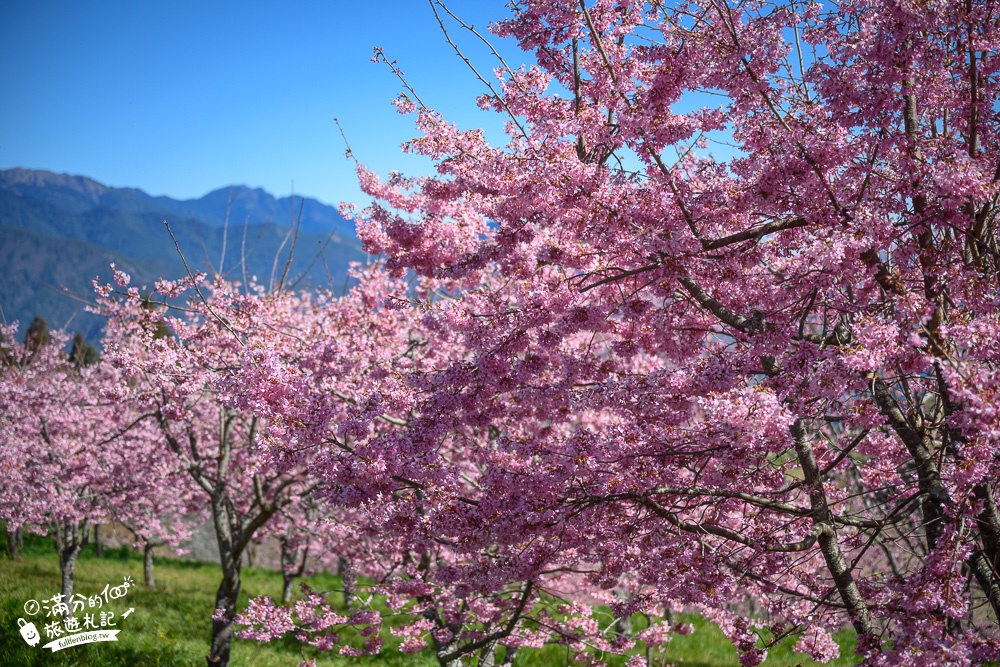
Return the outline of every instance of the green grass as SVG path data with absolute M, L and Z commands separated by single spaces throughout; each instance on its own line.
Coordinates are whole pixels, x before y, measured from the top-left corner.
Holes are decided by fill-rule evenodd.
M 17 618 L 27 618 L 22 606 L 27 600 L 48 598 L 59 591 L 58 562 L 50 540 L 25 535 L 25 549 L 19 561 L 0 558 L 0 665 L 48 666 L 204 666 L 210 634 L 210 617 L 220 576 L 218 565 L 157 558 L 155 564 L 156 591 L 146 590 L 142 584 L 142 559 L 125 548 L 105 553 L 104 558 L 96 558 L 92 547 L 81 556 L 77 565 L 75 591 L 88 595 L 99 593 L 106 584 L 118 585 L 127 574 L 138 584 L 123 598 L 106 607 L 119 615 L 131 606 L 136 611 L 126 619 L 117 618 L 118 641 L 71 647 L 53 653 L 40 647 L 50 640 L 44 635 L 39 614 L 32 617 L 43 639 L 37 647 L 29 647 L 20 637 Z M 737 653 L 714 625 L 695 615 L 683 615 L 681 619 L 694 625 L 696 631 L 686 636 L 675 636 L 663 655 L 666 662 L 682 667 L 737 667 Z M 235 639 L 230 663 L 235 666 L 296 666 L 303 657 L 315 657 L 315 651 L 291 639 L 267 644 Z M 430 651 L 406 657 L 395 650 L 398 640 L 386 634 L 386 647 L 378 657 L 344 658 L 331 651 L 318 656 L 318 665 L 372 664 L 413 667 L 437 665 Z M 241 607 L 250 598 L 260 595 L 281 596 L 281 577 L 277 572 L 255 568 L 244 568 Z M 569 658 L 565 647 L 549 646 L 540 650 L 520 649 L 514 667 L 563 667 Z M 794 642 L 791 638 L 771 650 L 765 665 L 772 667 L 810 666 L 817 664 L 789 649 Z M 832 664 L 841 667 L 854 664 L 852 635 L 846 631 L 837 635 L 843 656 Z M 322 573 L 305 581 L 318 590 L 339 589 L 339 579 Z M 619 656 L 605 656 L 609 667 L 619 667 L 626 659 Z

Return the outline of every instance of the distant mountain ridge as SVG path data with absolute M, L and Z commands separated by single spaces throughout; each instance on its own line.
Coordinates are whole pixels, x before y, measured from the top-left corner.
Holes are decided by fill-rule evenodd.
M 100 206 L 136 213 L 161 211 L 181 215 L 192 216 L 200 222 L 213 226 L 222 226 L 228 220 L 231 226 L 242 226 L 248 219 L 250 224 L 272 223 L 289 227 L 297 219 L 303 232 L 314 234 L 335 233 L 346 238 L 354 236 L 354 225 L 340 215 L 336 208 L 322 203 L 314 199 L 295 196 L 277 199 L 262 189 L 239 185 L 224 187 L 213 191 L 198 199 L 178 200 L 163 196 L 152 196 L 139 189 L 109 187 L 87 177 L 21 168 L 0 170 L 0 189 L 24 197 L 30 197 L 56 205 L 66 210 L 77 212 Z
M 253 280 L 267 285 L 282 273 L 293 244 L 290 231 L 294 220 L 300 223 L 288 280 L 338 288 L 343 284 L 349 262 L 365 259 L 351 224 L 334 208 L 312 199 L 293 197 L 277 199 L 262 189 L 237 185 L 218 189 L 197 200 L 182 200 L 150 195 L 135 188 L 112 188 L 87 177 L 19 168 L 0 170 L 0 308 L 6 321 L 19 320 L 24 327 L 37 313 L 58 328 L 71 321 L 70 328 L 94 337 L 102 324 L 98 317 L 84 313 L 80 302 L 93 298 L 91 282 L 97 272 L 106 278 L 110 260 L 128 269 L 139 284 L 163 277 L 184 276 L 184 267 L 163 221 L 167 221 L 191 269 L 215 273 L 220 266 L 229 280 Z

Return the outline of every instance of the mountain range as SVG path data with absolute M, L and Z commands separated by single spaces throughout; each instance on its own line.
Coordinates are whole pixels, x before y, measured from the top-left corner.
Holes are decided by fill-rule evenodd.
M 5 322 L 20 321 L 22 330 L 37 315 L 44 317 L 51 327 L 79 331 L 89 338 L 97 337 L 102 321 L 84 309 L 93 298 L 92 279 L 110 280 L 110 262 L 133 276 L 133 285 L 149 284 L 159 277 L 175 279 L 186 275 L 185 260 L 191 270 L 218 273 L 238 282 L 254 280 L 267 286 L 280 280 L 291 253 L 286 284 L 310 285 L 342 289 L 350 261 L 363 261 L 366 256 L 354 234 L 354 226 L 334 208 L 310 198 L 276 198 L 261 189 L 238 186 L 220 188 L 199 199 L 181 200 L 148 194 L 135 188 L 111 188 L 87 177 L 18 168 L 0 171 L 0 314 Z

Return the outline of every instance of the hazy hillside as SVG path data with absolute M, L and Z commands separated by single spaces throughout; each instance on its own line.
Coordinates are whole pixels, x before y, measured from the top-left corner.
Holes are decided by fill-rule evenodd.
M 0 286 L 0 306 L 7 321 L 19 320 L 24 327 L 29 323 L 35 313 L 42 314 L 54 328 L 68 328 L 92 337 L 100 327 L 99 319 L 86 313 L 84 301 L 92 298 L 91 279 L 99 274 L 107 276 L 109 263 L 113 261 L 124 270 L 135 276 L 139 282 L 150 281 L 159 273 L 175 274 L 180 266 L 165 260 L 138 262 L 125 256 L 83 241 L 71 239 L 54 239 L 22 229 L 0 227 L 0 264 L 3 268 Z
M 350 224 L 331 207 L 309 199 L 276 199 L 262 190 L 237 186 L 219 189 L 198 200 L 179 201 L 164 197 L 153 197 L 139 190 L 111 188 L 85 177 L 22 169 L 0 170 L 0 307 L 6 320 L 28 322 L 38 313 L 57 328 L 66 325 L 92 336 L 100 329 L 99 319 L 84 312 L 80 301 L 92 298 L 91 280 L 98 274 L 107 279 L 111 260 L 134 275 L 139 284 L 161 276 L 175 278 L 184 274 L 183 265 L 164 222 L 169 225 L 191 269 L 221 273 L 241 282 L 254 276 L 265 285 L 280 278 L 292 247 L 291 228 L 292 220 L 301 220 L 288 279 L 316 285 L 342 286 L 349 261 L 365 259 Z

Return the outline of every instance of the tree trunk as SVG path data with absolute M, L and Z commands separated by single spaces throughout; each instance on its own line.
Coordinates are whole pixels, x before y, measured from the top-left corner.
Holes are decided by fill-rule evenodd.
M 212 634 L 210 651 L 207 657 L 208 667 L 228 667 L 231 647 L 234 632 L 236 609 L 241 587 L 241 566 L 244 542 L 237 521 L 230 513 L 231 502 L 221 493 L 212 497 L 212 507 L 223 577 L 217 592 L 212 624 Z
M 155 586 L 153 566 L 153 545 L 148 539 L 144 545 L 144 577 L 146 589 L 155 590 Z
M 433 621 L 436 630 L 446 630 L 450 639 L 446 642 L 439 640 L 437 632 L 431 632 L 432 645 L 440 667 L 463 667 L 464 661 L 464 655 L 449 658 L 459 647 L 459 641 L 457 635 L 461 629 L 461 623 L 448 623 L 440 615 L 437 609 L 424 612 L 424 617 Z M 495 649 L 496 641 L 483 647 L 480 658 L 484 659 L 495 660 L 495 655 L 490 649 Z M 488 624 L 484 630 L 489 631 Z
M 22 543 L 22 528 L 18 528 L 13 530 L 8 527 L 7 530 L 7 552 L 10 559 L 17 559 L 19 556 L 19 549 Z
M 479 661 L 477 667 L 505 667 L 513 664 L 517 651 L 517 647 L 502 645 L 499 640 L 488 645 L 481 650 Z M 497 662 L 497 654 L 500 647 L 505 647 L 505 652 L 502 662 Z
M 103 558 L 103 545 L 100 538 L 100 524 L 94 524 L 94 541 L 96 550 L 96 554 L 98 558 Z
M 997 623 L 1000 624 L 1000 514 L 992 491 L 988 484 L 983 483 L 974 488 L 975 498 L 983 502 L 983 508 L 977 518 L 982 547 L 974 550 L 969 559 L 969 564 L 997 618 Z
M 616 619 L 614 626 L 615 633 L 622 637 L 632 637 L 632 622 L 631 615 L 627 615 Z M 627 597 L 624 591 L 620 590 L 615 590 L 614 594 L 616 599 L 623 600 Z
M 859 636 L 859 649 L 866 641 L 870 642 L 874 634 L 871 612 L 854 579 L 851 568 L 840 547 L 835 523 L 824 492 L 822 478 L 803 420 L 795 420 L 789 431 L 793 437 L 798 460 L 802 469 L 809 496 L 812 520 L 821 552 L 854 627 Z
M 207 658 L 207 664 L 211 667 L 227 667 L 229 663 L 232 639 L 233 638 L 237 603 L 241 588 L 240 568 L 237 560 L 229 567 L 224 567 L 223 578 L 217 592 L 212 627 L 212 636 L 210 652 Z
M 911 427 L 881 379 L 873 382 L 873 394 L 877 406 L 904 443 L 916 464 L 919 488 L 925 495 L 921 502 L 921 506 L 927 539 L 927 552 L 935 550 L 945 519 L 944 506 L 953 503 L 940 478 L 940 473 L 936 466 L 934 454 L 937 444 L 932 435 L 919 432 Z M 983 509 L 976 519 L 981 545 L 974 549 L 967 561 L 968 566 L 980 585 L 1000 624 L 1000 514 L 990 486 L 985 483 L 975 486 L 974 496 L 983 503 Z M 951 414 L 953 409 L 947 400 L 945 414 Z
M 496 655 L 498 646 L 498 642 L 494 641 L 481 649 L 479 658 L 478 667 L 496 667 Z
M 439 642 L 434 638 L 433 642 L 436 656 L 439 662 L 440 667 L 463 667 L 463 661 L 461 657 L 456 658 L 449 660 L 445 660 L 444 657 L 450 654 L 456 647 L 457 642 L 453 640 L 447 644 Z
M 67 606 L 66 616 L 68 616 L 74 587 L 74 574 L 76 561 L 87 541 L 89 534 L 89 525 L 85 520 L 82 525 L 75 522 L 67 522 L 60 524 L 56 527 L 56 547 L 59 558 L 62 600 Z
M 338 573 L 342 580 L 345 608 L 348 612 L 352 612 L 353 600 L 355 593 L 356 576 L 352 568 L 348 559 L 342 556 L 338 556 Z
M 293 585 L 296 574 L 296 549 L 292 548 L 291 543 L 284 535 L 280 539 L 281 552 L 280 556 L 283 581 L 282 600 L 282 604 L 286 605 L 291 602 L 293 593 Z
M 944 505 L 950 500 L 946 489 L 941 481 L 934 454 L 936 446 L 933 438 L 919 432 L 913 428 L 892 396 L 883 380 L 877 378 L 871 386 L 876 405 L 884 416 L 888 418 L 889 424 L 897 434 L 910 454 L 915 466 L 919 488 L 923 495 L 920 504 L 928 554 L 937 547 L 945 518 Z

